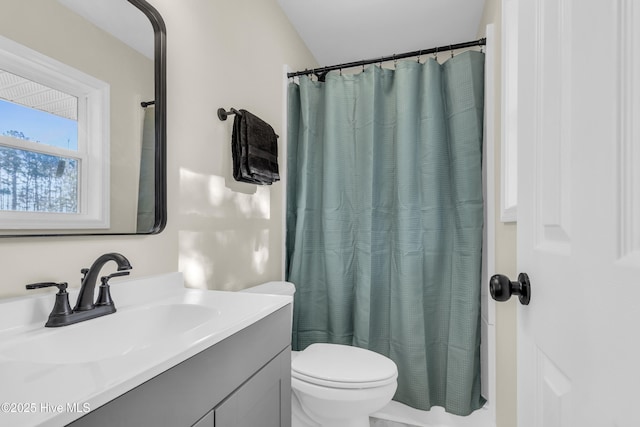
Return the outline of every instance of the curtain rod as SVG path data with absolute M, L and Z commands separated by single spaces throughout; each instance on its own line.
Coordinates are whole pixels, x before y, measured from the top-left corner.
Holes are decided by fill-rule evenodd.
M 442 52 L 451 51 L 453 56 L 453 50 L 477 46 L 482 46 L 486 45 L 486 38 L 482 38 L 472 41 L 427 49 L 418 50 L 390 56 L 372 59 L 356 61 L 352 62 L 317 68 L 309 70 L 299 71 L 287 73 L 288 78 L 305 75 L 315 74 L 321 82 L 329 71 L 368 65 L 369 64 L 379 63 L 412 57 Z

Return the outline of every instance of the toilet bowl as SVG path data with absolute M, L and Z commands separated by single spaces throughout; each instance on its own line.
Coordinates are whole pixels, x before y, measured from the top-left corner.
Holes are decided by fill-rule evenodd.
M 292 427 L 369 427 L 369 415 L 385 406 L 391 399 L 397 388 L 397 368 L 394 362 L 384 356 L 366 349 L 336 344 L 316 343 L 299 352 L 292 352 Z M 244 290 L 248 292 L 268 294 L 293 295 L 295 291 L 294 285 L 288 282 L 270 282 Z

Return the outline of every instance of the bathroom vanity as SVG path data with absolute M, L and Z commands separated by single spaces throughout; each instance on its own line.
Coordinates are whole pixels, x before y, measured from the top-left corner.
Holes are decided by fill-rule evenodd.
M 290 365 L 291 297 L 184 289 L 181 273 L 124 281 L 112 284 L 112 296 L 119 310 L 114 314 L 73 325 L 57 328 L 43 328 L 53 300 L 53 293 L 0 302 L 0 399 L 15 406 L 0 412 L 0 425 L 25 426 L 143 426 L 290 427 L 291 408 Z

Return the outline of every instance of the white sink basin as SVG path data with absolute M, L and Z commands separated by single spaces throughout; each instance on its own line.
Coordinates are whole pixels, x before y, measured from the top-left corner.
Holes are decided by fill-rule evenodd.
M 219 314 L 219 310 L 204 306 L 192 304 L 164 304 L 118 311 L 113 314 L 68 326 L 55 328 L 42 328 L 7 347 L 0 349 L 0 355 L 11 360 L 50 364 L 71 364 L 84 363 L 124 356 L 155 345 L 167 345 L 183 336 L 193 329 L 209 321 Z
M 53 328 L 44 327 L 54 302 L 54 293 L 23 297 L 12 300 L 0 300 L 0 402 L 36 402 L 36 412 L 0 413 L 0 425 L 27 427 L 56 427 L 69 424 L 83 415 L 73 411 L 54 411 L 38 406 L 45 402 L 64 409 L 70 403 L 87 404 L 93 410 L 125 393 L 291 303 L 290 297 L 244 293 L 186 289 L 181 273 L 169 273 L 161 275 L 120 281 L 111 285 L 111 294 L 119 311 L 112 314 L 63 327 Z M 72 304 L 76 299 L 77 289 L 71 289 L 69 297 Z

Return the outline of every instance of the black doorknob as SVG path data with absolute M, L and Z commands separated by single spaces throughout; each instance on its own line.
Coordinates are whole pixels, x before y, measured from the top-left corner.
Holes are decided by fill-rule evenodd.
M 518 295 L 520 303 L 524 305 L 529 305 L 531 294 L 531 286 L 528 275 L 525 273 L 520 273 L 518 276 L 518 282 L 512 281 L 506 276 L 498 274 L 492 276 L 489 283 L 491 296 L 495 301 L 506 301 L 513 295 Z

